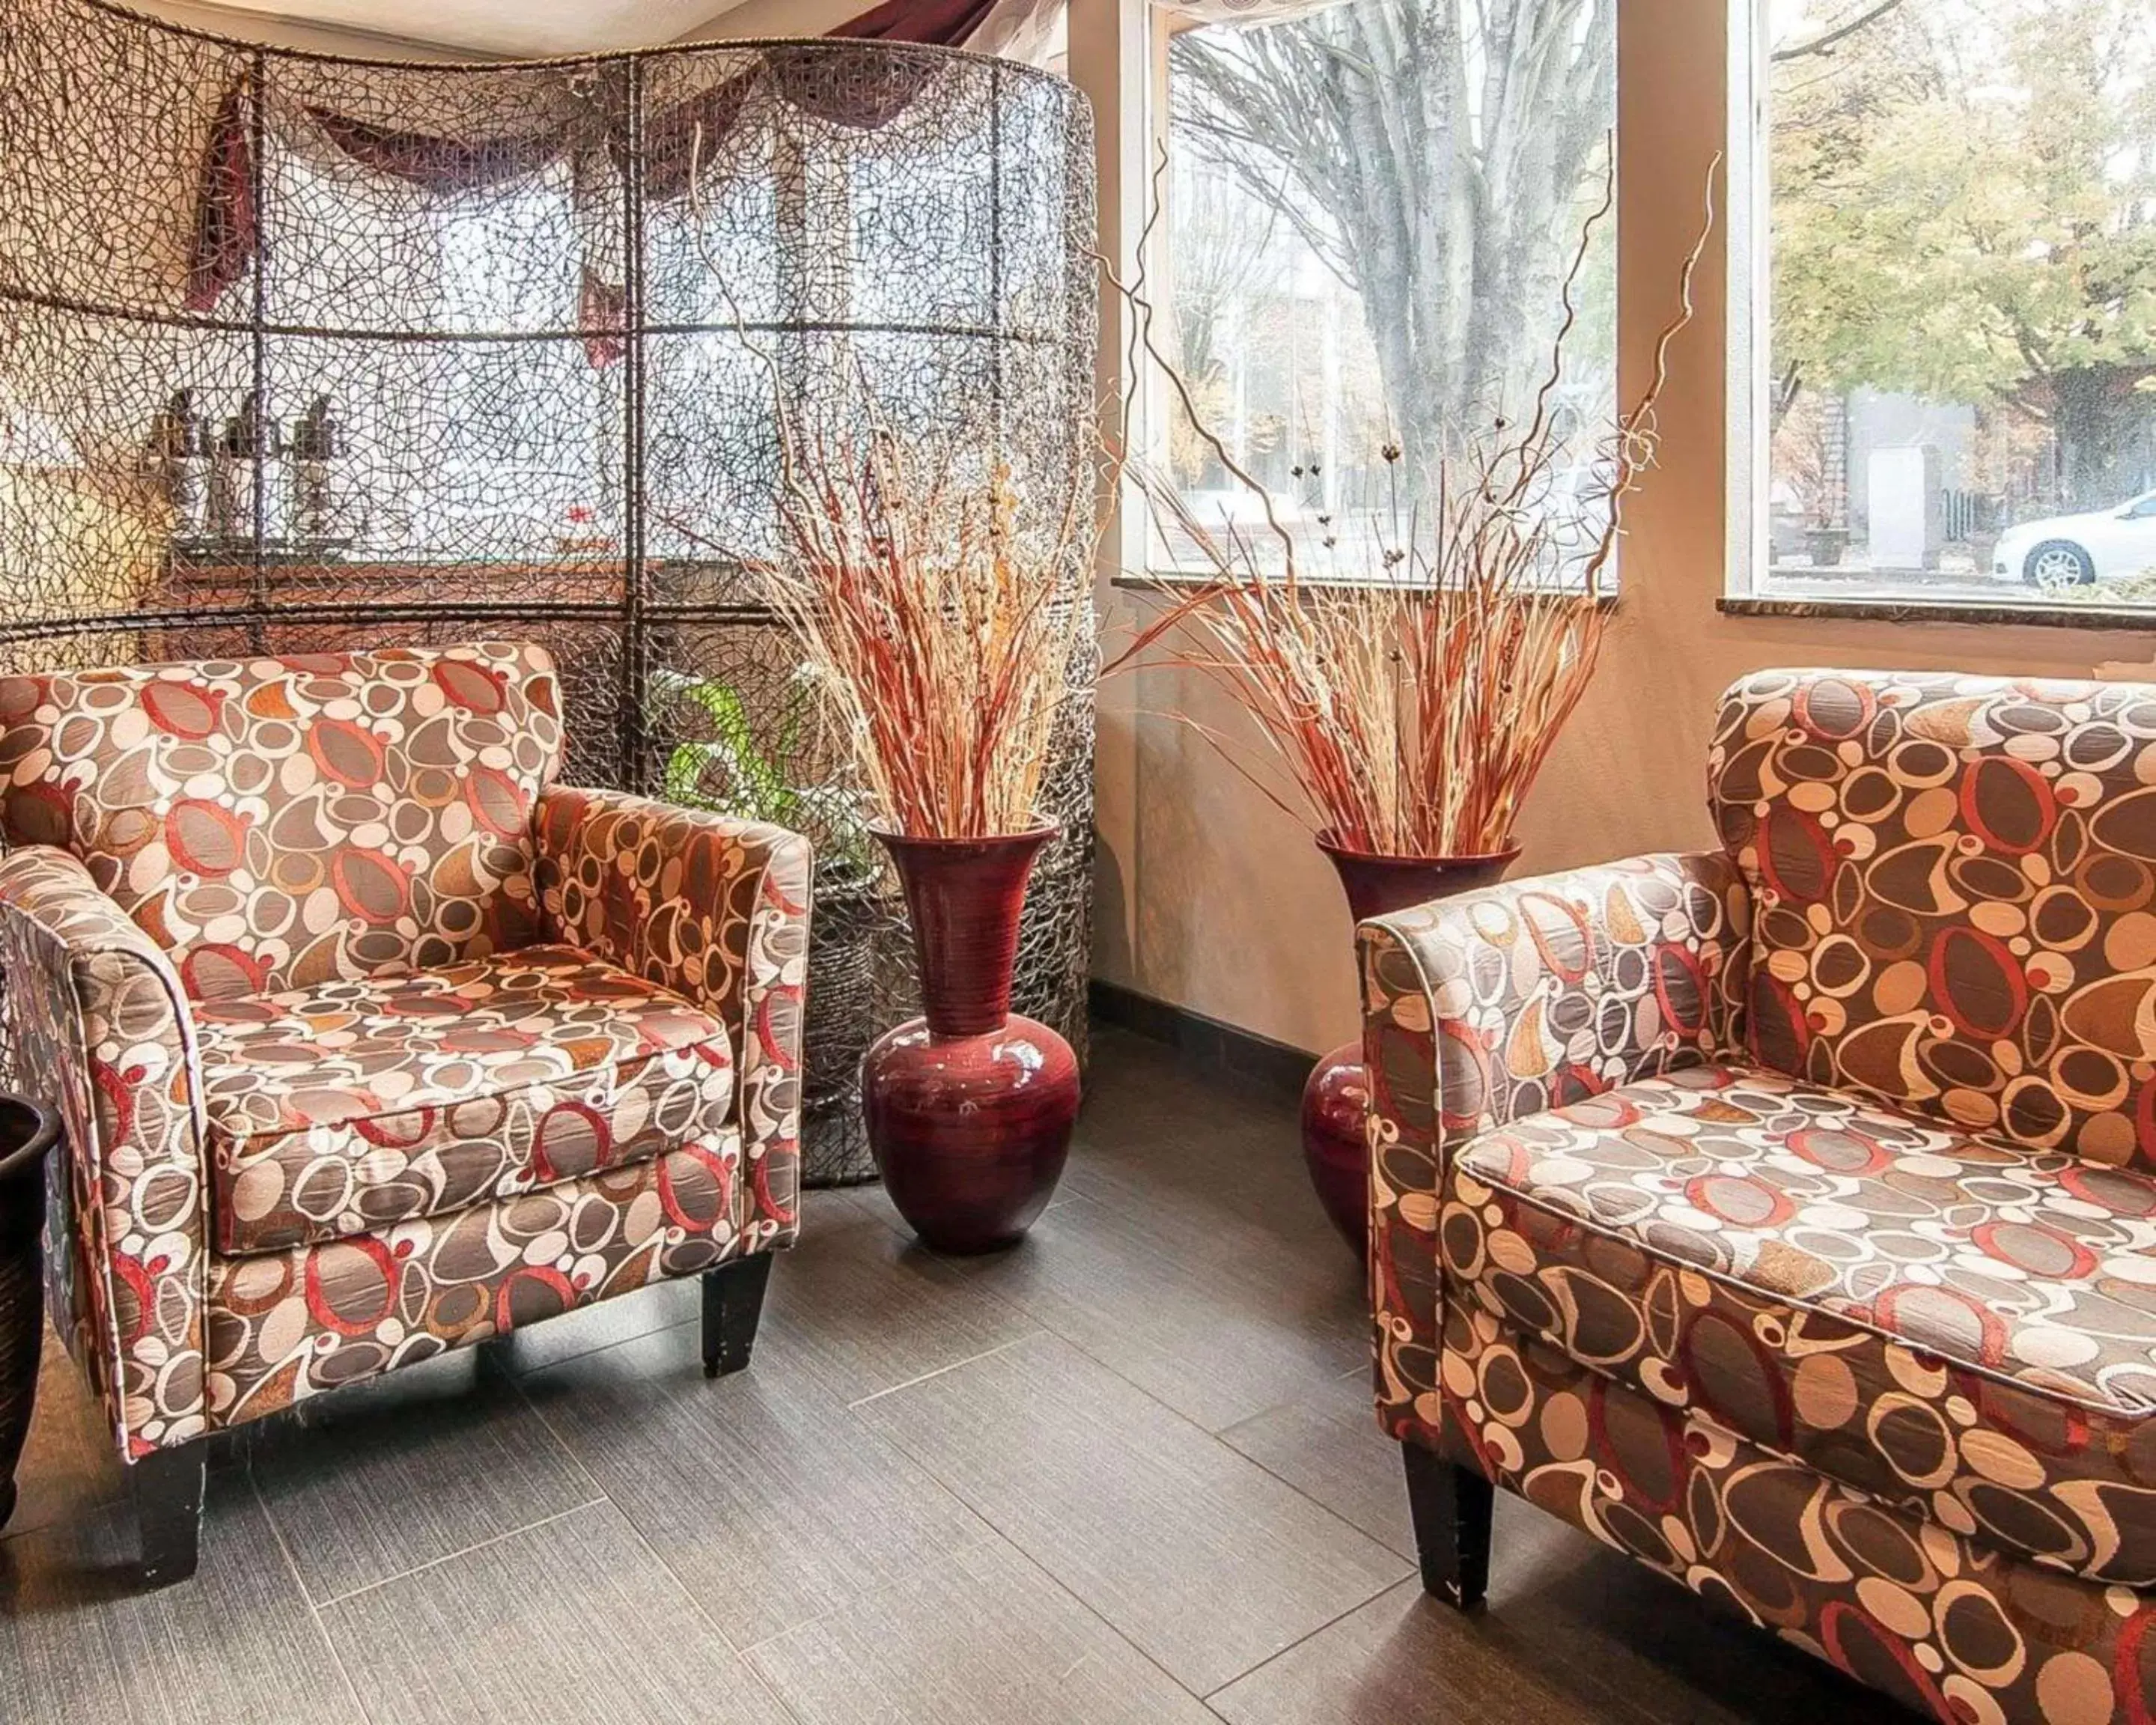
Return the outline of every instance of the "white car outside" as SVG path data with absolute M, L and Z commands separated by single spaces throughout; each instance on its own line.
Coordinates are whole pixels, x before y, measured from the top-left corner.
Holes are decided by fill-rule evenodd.
M 2040 520 L 2015 526 L 2000 536 L 1994 551 L 1994 574 L 2050 590 L 2140 575 L 2156 569 L 2156 492 L 2149 492 L 2116 509 Z

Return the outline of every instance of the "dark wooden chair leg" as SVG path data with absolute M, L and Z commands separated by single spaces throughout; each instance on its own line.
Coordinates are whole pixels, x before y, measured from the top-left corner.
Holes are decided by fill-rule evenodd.
M 198 1440 L 179 1447 L 156 1450 L 134 1462 L 127 1471 L 141 1532 L 141 1579 L 146 1586 L 159 1587 L 188 1579 L 196 1574 L 207 1463 L 207 1443 Z
M 1462 1611 L 1471 1611 L 1482 1605 L 1487 1590 L 1495 1486 L 1478 1471 L 1460 1466 L 1418 1444 L 1409 1442 L 1402 1445 L 1413 1522 L 1424 1589 Z
M 702 1280 L 702 1346 L 705 1374 L 709 1378 L 744 1369 L 749 1363 L 774 1255 L 765 1252 L 736 1260 L 704 1274 Z

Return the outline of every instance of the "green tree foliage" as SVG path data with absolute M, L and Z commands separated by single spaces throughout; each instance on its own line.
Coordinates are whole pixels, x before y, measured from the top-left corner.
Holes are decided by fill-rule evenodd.
M 1807 388 L 1835 394 L 1861 386 L 2013 409 L 2054 434 L 2065 494 L 2090 506 L 2113 501 L 2145 478 L 2155 400 L 2144 386 L 2156 373 L 2156 8 L 2139 0 L 1841 0 L 1804 8 L 1775 46 L 1772 72 L 1775 355 L 1777 418 Z

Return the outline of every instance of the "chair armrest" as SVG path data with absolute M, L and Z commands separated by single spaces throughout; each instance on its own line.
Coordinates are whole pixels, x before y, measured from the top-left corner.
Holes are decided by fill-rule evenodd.
M 97 887 L 80 860 L 57 848 L 30 845 L 0 856 L 0 966 L 4 966 L 8 1074 L 14 1087 L 54 1102 L 66 1127 L 65 1173 L 50 1181 L 48 1268 L 54 1322 L 103 1400 L 125 1459 L 185 1443 L 205 1431 L 204 1322 L 208 1246 L 201 1078 L 192 1012 L 167 955 Z
M 1445 1150 L 1510 1122 L 1671 1068 L 1713 1059 L 1733 1050 L 1748 970 L 1749 899 L 1733 863 L 1721 853 L 1653 856 L 1474 892 L 1362 925 L 1358 936 L 1370 1101 L 1372 1273 L 1379 1415 L 1389 1430 L 1435 1442 L 1441 1295 L 1437 1232 L 1438 1194 Z
M 610 791 L 548 787 L 536 809 L 537 882 L 545 938 L 578 947 L 697 1003 L 726 1026 L 735 1040 L 743 1168 L 736 1204 L 748 1250 L 788 1245 L 797 1231 L 803 1020 L 806 988 L 813 853 L 808 840 L 785 829 Z

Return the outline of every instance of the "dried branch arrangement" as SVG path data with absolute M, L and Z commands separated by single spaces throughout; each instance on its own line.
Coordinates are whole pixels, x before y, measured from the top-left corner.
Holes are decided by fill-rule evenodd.
M 1062 497 L 1036 498 L 987 435 L 941 429 L 923 438 L 901 435 L 863 388 L 843 419 L 808 428 L 782 411 L 781 554 L 757 566 L 770 600 L 797 634 L 809 678 L 852 747 L 883 820 L 907 836 L 965 839 L 1012 834 L 1041 824 L 1036 798 L 1059 711 L 1070 693 L 1070 668 L 1092 614 L 1080 588 L 1097 533 L 1091 474 Z
M 1206 578 L 1147 624 L 1109 669 L 1144 661 L 1193 670 L 1209 679 L 1254 721 L 1265 747 L 1255 762 L 1229 737 L 1204 733 L 1262 793 L 1337 846 L 1376 855 L 1460 859 L 1508 850 L 1520 808 L 1591 680 L 1609 620 L 1606 587 L 1628 501 L 1656 456 L 1655 412 L 1666 378 L 1670 344 L 1692 318 L 1692 280 L 1715 218 L 1711 174 L 1704 225 L 1680 273 L 1677 312 L 1659 336 L 1648 386 L 1600 440 L 1587 485 L 1565 496 L 1558 480 L 1570 454 L 1556 409 L 1576 316 L 1574 294 L 1596 225 L 1610 210 L 1614 182 L 1587 222 L 1563 290 L 1562 322 L 1530 413 L 1465 429 L 1428 460 L 1419 504 L 1394 503 L 1358 542 L 1342 548 L 1328 526 L 1323 545 L 1328 567 L 1309 572 L 1267 493 L 1204 423 L 1188 383 L 1156 342 L 1142 270 L 1125 292 L 1137 315 L 1133 343 L 1158 369 L 1222 467 L 1261 505 L 1265 525 L 1257 536 L 1199 520 L 1166 476 L 1132 464 L 1158 526 L 1198 552 Z M 1391 445 L 1382 453 L 1395 476 L 1406 455 Z M 1284 573 L 1260 554 L 1268 542 L 1280 550 Z
M 1115 483 L 1075 427 L 1076 461 L 1050 471 L 1024 471 L 984 402 L 932 424 L 901 424 L 844 336 L 810 359 L 798 349 L 785 362 L 754 335 L 730 286 L 731 263 L 707 249 L 713 209 L 700 129 L 690 151 L 689 197 L 699 249 L 732 313 L 737 335 L 767 380 L 778 445 L 778 554 L 743 562 L 796 639 L 803 676 L 854 757 L 879 823 L 909 838 L 980 839 L 1036 830 L 1048 820 L 1038 803 L 1061 710 L 1074 695 L 1074 671 L 1094 662 L 1091 568 Z M 803 364 L 816 367 L 816 387 L 803 387 Z

